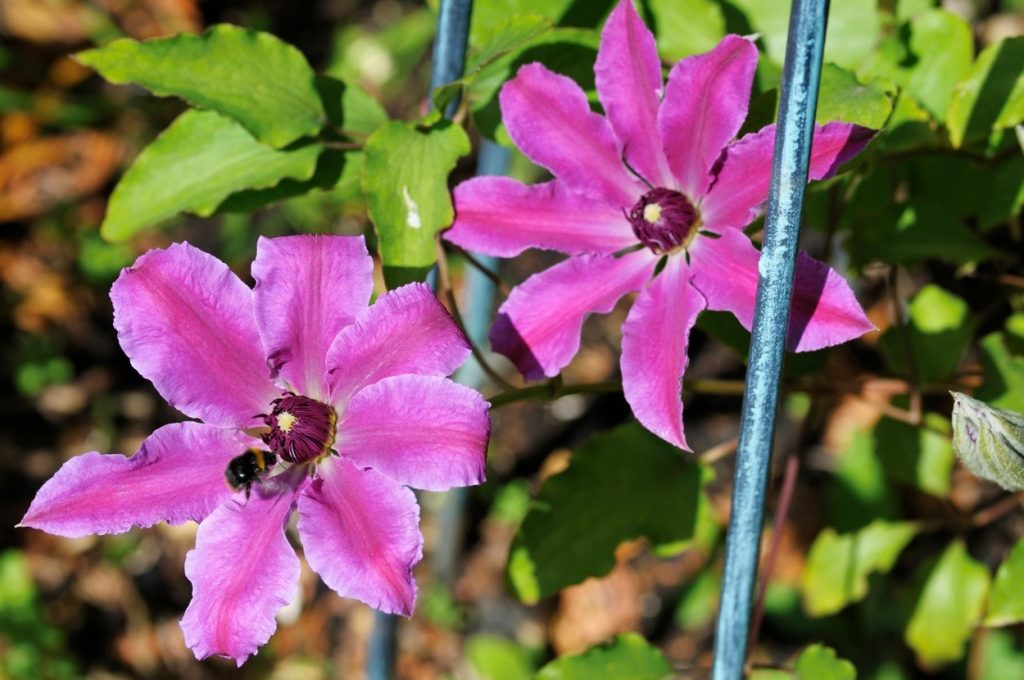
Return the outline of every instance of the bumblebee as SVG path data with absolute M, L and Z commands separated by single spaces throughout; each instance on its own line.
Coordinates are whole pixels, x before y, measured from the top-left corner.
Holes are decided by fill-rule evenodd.
M 251 448 L 230 461 L 225 471 L 225 477 L 228 484 L 234 490 L 245 490 L 247 501 L 251 494 L 252 485 L 264 474 L 277 463 L 277 458 L 273 453 L 255 448 Z

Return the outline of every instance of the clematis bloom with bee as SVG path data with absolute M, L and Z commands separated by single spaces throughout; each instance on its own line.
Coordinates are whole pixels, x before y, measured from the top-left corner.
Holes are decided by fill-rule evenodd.
M 214 257 L 184 243 L 146 253 L 120 274 L 111 291 L 119 342 L 134 366 L 175 409 L 196 420 L 163 426 L 150 435 L 133 457 L 89 452 L 67 461 L 37 494 L 20 525 L 70 537 L 121 532 L 161 522 L 199 522 L 195 546 L 184 561 L 194 594 L 181 622 L 185 640 L 198 658 L 222 654 L 241 664 L 273 635 L 276 613 L 296 596 L 301 564 L 285 533 L 293 509 L 306 561 L 331 589 L 385 612 L 410 615 L 417 595 L 412 568 L 423 557 L 418 504 L 410 487 L 436 491 L 483 482 L 489 430 L 488 404 L 478 392 L 446 378 L 470 355 L 469 343 L 426 285 L 413 284 L 391 291 L 370 304 L 373 265 L 362 237 L 296 236 L 259 240 L 252 289 Z

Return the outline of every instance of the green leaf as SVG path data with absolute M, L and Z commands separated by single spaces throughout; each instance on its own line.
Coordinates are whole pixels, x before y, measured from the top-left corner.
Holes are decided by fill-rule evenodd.
M 943 121 L 956 85 L 968 71 L 973 57 L 973 43 L 970 25 L 961 17 L 948 11 L 937 10 L 916 16 L 911 22 L 910 52 L 918 61 L 911 67 L 906 83 L 907 88 L 939 121 Z
M 684 587 L 675 611 L 675 621 L 681 630 L 689 632 L 700 630 L 708 626 L 714 621 L 721 588 L 721 577 L 715 569 L 704 569 L 689 583 Z
M 674 448 L 634 423 L 595 436 L 575 453 L 568 468 L 544 483 L 512 546 L 508 566 L 509 581 L 519 598 L 528 603 L 534 603 L 566 586 L 578 583 L 588 577 L 606 574 L 615 565 L 614 550 L 623 541 L 645 536 L 656 544 L 678 543 L 692 538 L 699 533 L 700 498 L 703 472 L 700 466 L 687 462 Z
M 926 413 L 923 420 L 929 429 L 920 428 L 889 418 L 884 418 L 876 425 L 874 433 L 876 454 L 882 462 L 890 478 L 916 487 L 935 496 L 944 497 L 949 494 L 951 484 L 950 477 L 954 461 L 954 455 L 950 439 L 939 432 L 949 431 L 949 421 L 938 413 Z
M 919 664 L 927 670 L 960 660 L 965 654 L 965 644 L 972 634 L 972 629 L 980 620 L 984 608 L 990 580 L 988 568 L 970 557 L 962 540 L 958 539 L 950 543 L 937 561 L 923 567 L 918 573 L 917 579 L 920 583 L 910 619 L 903 638 L 916 654 Z
M 1016 641 L 1016 637 L 1012 632 L 1004 630 L 993 630 L 983 637 L 984 653 L 983 672 L 979 680 L 1006 680 L 1012 678 L 1024 678 L 1024 652 Z
M 829 524 L 842 533 L 851 532 L 864 527 L 874 518 L 883 519 L 894 519 L 899 515 L 897 503 L 888 482 L 884 467 L 875 452 L 874 441 L 870 432 L 856 431 L 847 449 L 840 453 L 834 475 L 834 485 L 827 498 Z
M 135 83 L 160 96 L 178 96 L 198 107 L 213 109 L 238 121 L 260 141 L 276 148 L 284 146 L 301 137 L 317 134 L 325 121 L 325 113 L 315 87 L 315 75 L 302 54 L 294 47 L 269 34 L 221 23 L 200 35 L 188 34 L 144 41 L 123 38 L 78 54 L 78 61 L 100 72 L 106 79 L 118 84 Z
M 988 137 L 991 131 L 1014 126 L 1024 118 L 1024 37 L 1014 37 L 989 45 L 981 52 L 966 78 L 956 85 L 947 117 L 950 139 L 955 147 L 960 147 L 968 140 Z
M 875 169 L 858 185 L 841 219 L 840 228 L 851 232 L 850 246 L 851 256 L 857 266 L 876 260 L 893 264 L 917 264 L 934 259 L 960 264 L 980 261 L 999 254 L 967 227 L 980 208 L 980 197 L 988 193 L 979 189 L 972 194 L 971 187 L 983 186 L 984 174 L 977 164 L 944 154 L 940 157 L 924 159 L 911 163 L 887 164 Z
M 969 24 L 960 16 L 944 10 L 932 10 L 915 15 L 909 23 L 909 39 L 904 42 L 889 42 L 873 56 L 873 62 L 865 67 L 866 72 L 891 79 L 901 86 L 927 109 L 936 121 L 943 122 L 952 100 L 955 87 L 967 74 L 973 60 L 973 40 Z
M 895 7 L 895 11 L 896 17 L 899 22 L 905 22 L 912 19 L 916 15 L 929 11 L 935 7 L 936 0 L 896 0 Z
M 533 0 L 476 0 L 471 17 L 470 34 L 470 43 L 475 49 L 496 32 L 496 28 L 512 16 L 530 14 L 542 16 L 554 24 L 560 22 L 568 12 L 578 12 L 574 0 L 547 0 L 540 2 Z M 578 26 L 597 25 L 598 15 L 589 17 L 574 17 L 573 25 Z M 602 13 L 610 3 L 604 2 L 605 7 L 601 7 L 601 2 L 585 3 L 591 5 L 589 9 L 591 13 Z
M 834 650 L 820 644 L 812 644 L 803 651 L 798 658 L 795 665 L 796 676 L 797 680 L 855 680 L 857 675 L 854 665 L 845 659 L 838 658 Z
M 483 634 L 476 634 L 467 639 L 465 647 L 465 659 L 480 680 L 521 680 L 532 677 L 533 667 L 530 653 L 515 642 L 495 635 Z
M 217 209 L 217 213 L 250 212 L 271 204 L 295 198 L 312 196 L 311 200 L 321 200 L 338 203 L 354 197 L 363 198 L 360 187 L 363 159 L 362 151 L 351 149 L 326 148 L 320 155 L 314 173 L 306 180 L 285 179 L 271 188 L 245 190 L 231 195 Z M 324 104 L 328 119 L 337 132 L 343 132 L 347 137 L 357 139 L 367 136 L 389 120 L 386 112 L 374 98 L 357 86 L 326 76 L 317 79 L 317 88 Z
M 217 213 L 242 212 L 250 212 L 274 203 L 306 195 L 319 191 L 329 191 L 341 195 L 349 192 L 359 194 L 363 155 L 360 151 L 344 151 L 336 149 L 325 149 L 319 156 L 313 174 L 306 180 L 285 179 L 270 188 L 244 190 L 233 194 L 222 202 L 217 208 Z
M 453 219 L 453 210 L 446 180 L 459 158 L 469 153 L 470 145 L 463 128 L 443 120 L 432 128 L 422 129 L 400 122 L 393 122 L 383 126 L 369 137 L 364 147 L 365 159 L 363 168 L 362 185 L 368 201 L 369 213 L 379 237 L 379 246 L 386 284 L 391 288 L 424 278 L 436 259 L 436 233 L 450 225 Z
M 908 352 L 914 365 L 914 373 L 919 381 L 927 383 L 947 377 L 955 371 L 973 335 L 974 325 L 967 303 L 961 298 L 933 284 L 928 284 L 919 290 L 910 301 L 906 328 L 889 327 L 879 340 L 879 346 L 893 372 L 908 374 L 907 358 Z
M 807 564 L 803 573 L 801 588 L 805 610 L 810 616 L 821 617 L 836 613 L 850 604 L 862 600 L 868 593 L 868 577 L 873 573 L 886 573 L 891 569 L 902 550 L 916 534 L 917 526 L 909 522 L 888 522 L 876 520 L 855 533 L 840 535 L 832 528 L 825 528 L 817 537 L 809 552 Z
M 1019 412 L 1024 412 L 1024 313 L 1013 314 L 1007 321 L 1005 331 L 989 333 L 980 342 L 984 375 L 984 380 L 974 396 L 994 406 Z
M 856 68 L 875 47 L 881 28 L 877 0 L 845 0 L 831 5 L 825 44 L 824 59 L 847 68 Z M 759 34 L 769 58 L 780 66 L 784 59 L 791 2 L 776 0 L 734 0 L 730 4 L 745 15 L 751 30 Z
M 313 176 L 322 147 L 318 144 L 305 144 L 288 149 L 276 150 L 259 143 L 238 123 L 213 111 L 189 110 L 177 118 L 161 135 L 142 151 L 114 189 L 101 230 L 104 237 L 111 240 L 127 239 L 140 230 L 181 212 L 191 212 L 201 216 L 211 215 L 226 197 L 243 189 L 272 187 L 285 178 L 304 180 Z
M 486 138 L 501 142 L 498 133 L 501 117 L 498 95 L 501 86 L 517 72 L 520 66 L 534 62 L 542 63 L 553 71 L 570 77 L 586 91 L 594 91 L 594 78 L 593 67 L 600 35 L 595 31 L 570 28 L 556 28 L 541 34 L 523 46 L 512 50 L 473 72 L 473 77 L 467 81 L 465 96 L 477 126 Z
M 554 28 L 551 19 L 540 14 L 516 14 L 501 21 L 479 36 L 479 48 L 471 55 L 467 62 L 466 74 L 468 76 L 507 55 L 526 46 Z
M 832 121 L 841 121 L 858 124 L 873 129 L 883 128 L 893 109 L 896 92 L 895 86 L 890 82 L 880 79 L 874 79 L 867 83 L 861 83 L 853 73 L 833 64 L 824 64 L 816 114 L 816 120 L 820 125 Z
M 466 88 L 470 88 L 469 100 L 471 109 L 479 108 L 481 101 L 493 95 L 505 79 L 498 74 L 508 75 L 508 65 L 514 56 L 552 30 L 553 26 L 551 19 L 539 14 L 515 14 L 482 31 L 482 35 L 476 36 L 474 42 L 479 42 L 479 47 L 474 49 L 468 57 L 464 76 L 458 80 L 436 88 L 432 95 L 435 109 L 442 110 Z
M 1016 544 L 1007 558 L 998 568 L 989 596 L 984 626 L 1006 626 L 1024 621 L 1024 588 L 1021 587 L 1024 582 L 1024 538 Z
M 958 392 L 951 392 L 954 398 L 952 420 L 954 449 L 966 467 L 979 477 L 990 480 L 1011 491 L 1024 490 L 1024 416 L 1018 413 L 993 407 Z
M 984 199 L 981 204 L 978 213 L 979 226 L 985 230 L 1001 225 L 1015 218 L 1024 208 L 1024 154 L 1012 154 L 992 168 L 986 183 L 987 190 L 983 192 Z
M 353 133 L 357 136 L 367 136 L 389 121 L 388 113 L 373 96 L 357 85 L 328 76 L 319 76 L 316 81 L 317 90 L 325 109 L 325 114 L 332 125 L 347 134 Z
M 621 680 L 661 680 L 671 677 L 672 669 L 660 651 L 651 645 L 642 637 L 632 632 L 618 635 L 611 644 L 592 648 L 580 654 L 560 657 L 542 667 L 536 676 L 537 680 L 591 680 L 598 678 Z
M 722 9 L 719 3 L 708 0 L 651 0 L 650 5 L 655 20 L 651 24 L 655 34 L 658 52 L 663 61 L 674 62 L 685 57 L 706 52 L 714 48 L 726 32 L 726 24 Z

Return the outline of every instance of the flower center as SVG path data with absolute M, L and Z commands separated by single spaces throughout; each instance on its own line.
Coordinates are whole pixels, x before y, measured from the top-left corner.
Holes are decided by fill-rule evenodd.
M 300 395 L 290 394 L 272 401 L 273 409 L 269 415 L 264 415 L 263 420 L 270 429 L 262 438 L 274 453 L 290 463 L 305 463 L 326 455 L 334 444 L 336 431 L 337 415 L 333 408 L 328 405 Z
M 697 210 L 685 195 L 677 191 L 658 187 L 646 193 L 628 213 L 627 217 L 637 238 L 655 253 L 660 255 L 677 249 L 687 244 L 699 221 Z

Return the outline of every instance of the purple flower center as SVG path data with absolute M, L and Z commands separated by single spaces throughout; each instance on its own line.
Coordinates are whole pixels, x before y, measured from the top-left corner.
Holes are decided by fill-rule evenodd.
M 698 222 L 697 210 L 685 195 L 677 191 L 658 187 L 646 193 L 628 213 L 627 217 L 637 238 L 655 253 L 660 255 L 686 245 Z
M 335 438 L 337 415 L 331 406 L 300 395 L 290 394 L 272 401 L 273 409 L 269 415 L 262 416 L 266 425 L 270 427 L 270 432 L 263 435 L 263 440 L 275 454 L 292 463 L 305 463 L 326 455 L 334 444 Z

